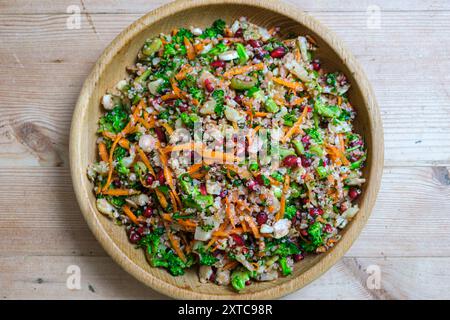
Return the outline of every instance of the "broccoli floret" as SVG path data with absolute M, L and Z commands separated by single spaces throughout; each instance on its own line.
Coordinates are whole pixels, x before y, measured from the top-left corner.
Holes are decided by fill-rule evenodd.
M 226 24 L 224 20 L 219 19 L 215 21 L 214 21 L 212 25 L 212 27 L 208 28 L 205 29 L 203 33 L 200 37 L 204 39 L 205 38 L 215 38 L 219 35 L 223 35 L 224 33 Z
M 251 273 L 247 269 L 239 268 L 235 270 L 234 270 L 231 275 L 231 283 L 234 288 L 238 291 L 242 290 L 245 288 L 246 282 L 251 279 L 250 278 Z
M 286 276 L 290 275 L 292 272 L 292 268 L 288 266 L 287 262 L 287 258 L 284 256 L 278 260 L 280 265 L 281 269 L 283 275 Z
M 314 108 L 317 112 L 320 115 L 324 117 L 331 118 L 337 118 L 341 115 L 341 110 L 338 106 L 334 105 L 326 105 L 320 98 L 315 101 Z
M 284 217 L 290 220 L 296 215 L 297 210 L 296 206 L 292 205 L 288 205 L 290 206 L 287 206 L 284 215 Z
M 228 47 L 224 44 L 222 42 L 218 44 L 213 48 L 209 51 L 208 52 L 207 54 L 213 56 L 219 55 L 219 54 L 224 52 L 227 51 Z
M 125 148 L 118 146 L 117 146 L 114 151 L 114 159 L 116 159 L 118 161 L 122 160 L 127 154 L 127 150 Z
M 314 251 L 317 247 L 321 246 L 324 242 L 322 229 L 322 225 L 320 222 L 316 222 L 309 226 L 308 231 L 309 236 L 312 242 L 308 243 L 303 243 L 302 246 L 304 250 L 310 252 Z
M 305 129 L 305 131 L 313 140 L 319 144 L 322 144 L 323 142 L 323 140 L 322 136 L 318 130 L 314 128 L 310 128 L 312 129 Z
M 190 40 L 194 39 L 193 38 L 193 36 L 192 32 L 187 29 L 183 28 L 180 28 L 176 34 L 176 35 L 172 37 L 172 41 L 175 43 L 179 44 L 183 44 L 184 43 L 184 39 L 185 37 Z
M 116 105 L 114 109 L 110 111 L 100 118 L 99 123 L 99 132 L 108 131 L 113 133 L 117 133 L 124 129 L 128 122 L 128 115 L 121 105 Z
M 289 241 L 284 241 L 279 243 L 277 248 L 274 252 L 275 255 L 283 256 L 287 256 L 291 255 L 298 254 L 301 252 L 299 248 L 293 243 Z
M 206 265 L 211 266 L 215 264 L 215 263 L 219 260 L 215 257 L 202 246 L 199 246 L 196 250 L 199 256 L 199 263 L 202 265 Z

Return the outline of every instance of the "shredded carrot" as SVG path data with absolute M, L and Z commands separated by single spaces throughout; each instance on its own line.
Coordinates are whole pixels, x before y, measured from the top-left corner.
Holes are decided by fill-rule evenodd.
M 244 218 L 245 220 L 249 225 L 256 239 L 260 238 L 260 234 L 258 228 L 253 220 L 254 219 L 247 215 Z
M 149 159 L 148 158 L 144 152 L 140 147 L 136 146 L 136 150 L 137 150 L 139 155 L 141 159 L 144 163 L 152 176 L 156 177 L 155 171 L 154 170 L 150 163 Z
M 254 112 L 254 116 L 257 117 L 265 117 L 269 115 L 271 113 L 263 112 Z
M 179 242 L 173 235 L 170 231 L 167 232 L 168 236 L 168 237 L 174 250 L 180 258 L 181 260 L 182 258 L 183 262 L 186 262 L 186 258 L 180 246 Z
M 179 211 L 178 210 L 177 201 L 176 202 L 175 198 L 173 194 L 173 190 L 169 191 L 169 197 L 170 197 L 174 213 L 175 212 Z
M 199 180 L 203 179 L 206 175 L 208 173 L 204 172 L 203 173 L 199 172 L 196 172 L 198 173 L 194 173 L 190 174 L 191 178 Z
M 107 162 L 108 162 L 109 157 L 108 154 L 105 143 L 101 142 L 100 142 L 98 146 L 99 150 L 99 154 L 102 161 Z
M 294 90 L 297 91 L 301 91 L 304 89 L 304 85 L 298 82 L 293 82 L 286 79 L 279 78 L 277 77 L 273 77 L 272 79 L 274 82 L 289 88 Z
M 340 148 L 342 152 L 345 152 L 345 144 L 344 140 L 343 135 L 344 134 L 340 133 L 339 132 L 338 137 L 340 145 Z
M 179 81 L 183 80 L 190 71 L 192 70 L 192 66 L 188 64 L 186 65 L 184 65 L 179 72 L 175 75 L 175 79 Z
M 105 195 L 118 196 L 126 196 L 136 194 L 140 192 L 132 189 L 109 189 L 101 192 Z
M 169 136 L 172 135 L 172 134 L 174 131 L 170 125 L 165 122 L 161 122 L 160 124 L 165 128 Z
M 162 96 L 161 97 L 162 100 L 164 101 L 177 99 L 179 97 L 176 94 L 172 93 L 168 93 Z
M 196 55 L 195 52 L 195 50 L 192 44 L 187 37 L 184 37 L 184 43 L 186 48 L 187 54 L 188 59 L 190 60 L 194 60 Z
M 139 117 L 140 112 L 145 108 L 146 104 L 145 99 L 141 99 L 138 104 L 135 108 L 133 112 L 132 116 L 130 120 L 126 126 L 121 132 L 122 135 L 125 136 L 127 134 L 131 133 L 133 129 L 135 123 Z
M 295 52 L 295 60 L 298 62 L 300 62 L 301 58 L 300 50 L 297 48 L 296 47 L 294 54 Z
M 194 48 L 197 54 L 199 54 L 204 48 L 204 44 L 205 43 L 201 42 L 196 44 L 195 43 Z
M 283 190 L 282 189 L 282 194 L 280 202 L 280 209 L 275 218 L 276 220 L 277 221 L 283 218 L 285 210 L 286 200 L 286 194 L 289 188 L 290 183 L 290 179 L 289 175 L 286 174 L 285 176 Z
M 233 216 L 231 211 L 230 204 L 228 197 L 225 198 L 226 208 L 226 215 L 230 222 L 233 228 L 235 228 L 236 224 Z
M 156 189 L 155 188 L 155 192 L 159 201 L 161 205 L 164 209 L 168 206 L 168 203 L 164 195 L 160 190 Z
M 337 100 L 338 106 L 341 106 L 342 102 L 342 97 L 340 96 L 338 96 L 338 102 Z
M 103 191 L 107 190 L 109 187 L 111 183 L 112 179 L 112 175 L 114 170 L 113 165 L 113 154 L 116 147 L 119 141 L 122 137 L 121 134 L 118 134 L 111 147 L 108 161 L 109 165 L 109 169 L 108 176 L 106 183 L 102 190 Z
M 176 223 L 177 223 L 182 226 L 188 228 L 195 228 L 197 225 L 197 223 L 191 220 L 187 219 L 175 219 Z M 164 213 L 161 215 L 163 218 L 163 219 L 170 222 L 173 221 L 172 216 L 171 218 L 170 214 Z
M 297 132 L 299 132 L 299 128 L 302 123 L 304 120 L 308 111 L 308 107 L 305 106 L 303 111 L 299 118 L 293 126 L 289 129 L 285 135 L 281 140 L 282 143 L 285 143 L 291 136 Z
M 211 160 L 215 160 L 221 162 L 236 162 L 236 163 L 240 162 L 240 158 L 231 154 L 225 153 L 218 151 L 211 150 L 207 150 L 205 145 L 201 143 L 196 143 L 193 142 L 189 143 L 181 144 L 173 146 L 168 146 L 161 150 L 165 153 L 175 151 L 194 151 L 198 153 L 202 154 L 203 158 Z
M 194 164 L 190 167 L 188 168 L 187 172 L 190 174 L 192 174 L 198 171 L 202 168 L 203 164 L 201 163 L 197 163 L 195 164 Z
M 130 218 L 131 221 L 137 225 L 139 224 L 137 217 L 135 216 L 128 206 L 129 205 L 124 205 L 122 208 L 122 209 L 126 215 Z
M 175 188 L 174 183 L 173 185 L 172 173 L 169 167 L 168 166 L 168 161 L 166 156 L 164 152 L 158 147 L 157 147 L 160 157 L 161 162 L 163 166 L 163 171 L 165 179 L 171 190 L 176 191 Z
M 241 66 L 235 67 L 224 73 L 223 76 L 225 78 L 231 78 L 232 76 L 247 73 L 252 71 L 256 71 L 261 70 L 264 68 L 264 64 L 262 63 L 258 63 L 253 65 Z
M 331 145 L 326 145 L 325 147 L 328 153 L 335 158 L 339 158 L 345 166 L 348 166 L 350 163 L 346 157 L 343 151 L 336 147 Z M 335 160 L 334 158 L 333 160 Z
M 292 106 L 299 105 L 303 103 L 306 99 L 306 97 L 295 97 L 290 104 Z
M 242 228 L 234 228 L 227 231 L 217 231 L 213 232 L 213 236 L 216 237 L 226 237 L 232 234 L 242 234 L 243 230 Z

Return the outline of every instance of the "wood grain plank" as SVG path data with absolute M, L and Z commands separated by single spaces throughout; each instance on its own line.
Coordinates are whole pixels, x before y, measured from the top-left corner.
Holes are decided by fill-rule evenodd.
M 108 257 L 79 257 L 57 256 L 50 257 L 34 256 L 14 256 L 4 257 L 0 256 L 0 264 L 2 268 L 2 276 L 0 280 L 1 293 L 0 299 L 159 299 L 167 297 L 156 292 L 142 284 L 122 270 Z M 450 276 L 447 271 L 450 267 L 450 258 L 353 258 L 345 257 L 321 277 L 304 288 L 283 298 L 286 299 L 422 299 L 449 299 L 450 295 L 447 285 L 450 281 Z M 70 265 L 79 266 L 81 273 L 81 290 L 67 290 L 66 282 L 69 275 L 65 272 Z M 381 289 L 369 289 L 367 285 L 369 274 L 366 269 L 370 266 L 378 266 L 381 273 Z
M 79 210 L 72 190 L 69 172 L 64 168 L 12 168 L 0 168 L 0 180 L 3 186 L 0 195 L 2 207 L 0 214 L 0 252 L 4 255 L 62 255 L 102 256 L 106 254 L 89 231 Z M 359 238 L 347 254 L 348 257 L 373 257 L 450 256 L 450 217 L 444 213 L 450 212 L 450 181 L 448 167 L 416 167 L 408 168 L 386 167 L 384 173 L 381 188 L 373 214 Z
M 38 2 L 31 0 L 18 0 L 12 5 L 6 0 L 0 0 L 0 11 L 6 14 L 34 14 L 38 13 L 43 14 L 55 14 L 66 13 L 69 5 L 78 5 L 84 12 L 95 13 L 145 13 L 172 1 L 154 0 L 135 0 L 131 2 L 124 0 L 106 0 L 102 1 L 88 0 L 79 1 L 65 0 L 61 0 L 56 2 L 51 0 L 42 0 Z M 382 10 L 389 11 L 425 11 L 446 10 L 450 10 L 450 4 L 444 1 L 437 1 L 429 0 L 425 1 L 417 0 L 409 0 L 406 7 L 405 2 L 401 1 L 375 0 L 352 0 L 346 1 L 345 7 L 340 0 L 315 1 L 311 0 L 306 1 L 292 0 L 285 0 L 285 2 L 307 11 L 366 11 L 369 5 L 378 5 Z
M 139 14 L 91 14 L 91 20 L 96 32 L 84 16 L 81 30 L 66 30 L 64 15 L 0 15 L 0 36 L 6 45 L 0 47 L 0 108 L 2 112 L 0 119 L 0 166 L 8 166 L 12 161 L 15 166 L 67 166 L 68 160 L 67 150 L 68 132 L 72 111 L 82 84 L 93 64 L 104 48 L 124 27 L 139 17 Z M 450 42 L 444 40 L 450 28 L 450 12 L 431 12 L 406 13 L 388 12 L 380 30 L 368 30 L 365 25 L 365 13 L 355 12 L 344 12 L 340 13 L 320 12 L 314 15 L 339 34 L 362 63 L 372 83 L 380 104 L 385 128 L 386 152 L 386 165 L 406 166 L 450 165 L 450 93 L 446 85 L 450 76 L 447 72 L 442 74 L 441 70 L 450 69 L 450 60 L 447 53 L 450 48 Z M 36 136 L 47 140 L 46 148 L 41 149 L 33 143 L 27 143 L 27 138 Z M 411 43 L 421 43 L 414 51 L 402 49 L 409 47 Z M 429 64 L 430 59 L 439 59 L 439 64 Z M 432 18 L 435 24 L 428 24 Z

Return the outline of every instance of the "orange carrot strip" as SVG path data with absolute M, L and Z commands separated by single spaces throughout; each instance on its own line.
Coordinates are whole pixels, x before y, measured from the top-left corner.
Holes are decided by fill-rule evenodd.
M 304 88 L 303 84 L 302 84 L 298 82 L 289 81 L 289 80 L 277 77 L 273 77 L 272 80 L 276 83 L 294 90 L 297 91 L 302 91 Z
M 195 50 L 192 44 L 187 37 L 184 37 L 184 42 L 186 49 L 187 52 L 187 56 L 189 60 L 194 60 L 195 58 Z
M 159 201 L 161 205 L 164 209 L 168 206 L 168 203 L 164 195 L 160 190 L 156 189 L 155 188 L 155 192 Z
M 183 261 L 184 262 L 186 262 L 186 258 L 180 246 L 179 242 L 173 235 L 169 230 L 167 233 L 172 246 L 172 247 L 177 254 Z
M 230 204 L 228 197 L 225 198 L 226 208 L 226 215 L 233 227 L 234 229 L 236 224 L 233 216 L 232 215 L 231 211 Z
M 292 126 L 281 140 L 282 143 L 285 143 L 294 133 L 298 131 L 300 126 L 305 118 L 308 111 L 308 107 L 306 106 L 305 106 L 303 111 L 299 118 L 293 126 Z
M 165 122 L 161 122 L 160 125 L 164 127 L 166 130 L 169 136 L 172 135 L 172 134 L 174 131 L 170 125 Z
M 134 224 L 138 225 L 139 223 L 137 218 L 133 213 L 128 206 L 129 205 L 124 205 L 122 208 L 124 212 L 130 219 Z
M 138 146 L 136 146 L 136 150 L 137 150 L 139 155 L 141 159 L 144 163 L 151 174 L 155 177 L 156 177 L 156 175 L 154 170 L 152 167 L 150 162 L 148 158 L 142 149 Z
M 235 67 L 224 73 L 223 76 L 225 78 L 230 78 L 235 75 L 247 73 L 252 71 L 256 71 L 261 70 L 264 68 L 264 64 L 263 63 L 259 63 L 257 64 L 249 65 L 245 66 L 241 66 Z
M 109 157 L 108 154 L 105 143 L 101 142 L 100 142 L 98 146 L 99 150 L 99 154 L 102 161 L 107 162 L 108 162 Z
M 236 261 L 234 260 L 229 262 L 221 269 L 226 270 L 230 270 L 235 268 L 239 263 Z
M 160 98 L 164 101 L 177 99 L 179 97 L 176 94 L 172 93 L 168 93 L 164 95 Z
M 280 202 L 280 209 L 275 218 L 276 220 L 277 221 L 283 218 L 285 210 L 286 200 L 286 194 L 289 188 L 290 180 L 290 179 L 289 175 L 286 174 L 285 176 L 283 190 L 282 189 L 282 194 Z
M 246 215 L 244 218 L 245 220 L 249 225 L 255 237 L 256 238 L 260 238 L 260 234 L 258 228 L 255 223 L 254 220 L 250 216 Z
M 118 134 L 111 147 L 108 161 L 109 165 L 109 169 L 108 176 L 106 183 L 102 190 L 103 191 L 107 190 L 109 187 L 111 183 L 112 179 L 112 175 L 114 170 L 113 165 L 113 154 L 116 147 L 119 141 L 122 137 L 121 134 Z
M 192 66 L 188 64 L 186 65 L 184 65 L 179 72 L 175 75 L 175 79 L 179 81 L 184 79 L 185 78 L 186 78 L 187 73 L 188 73 L 192 70 Z
M 140 192 L 132 189 L 109 189 L 101 192 L 105 195 L 118 196 L 126 196 L 136 194 Z

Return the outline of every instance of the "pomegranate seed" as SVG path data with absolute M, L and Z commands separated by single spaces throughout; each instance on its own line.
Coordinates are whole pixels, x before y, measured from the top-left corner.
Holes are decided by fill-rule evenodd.
M 144 227 L 140 226 L 142 227 L 137 228 L 137 232 L 141 237 L 144 233 Z
M 240 105 L 242 105 L 242 97 L 241 95 L 237 95 L 234 99 L 234 101 Z
M 226 190 L 222 190 L 219 195 L 221 198 L 225 198 L 228 193 L 228 191 Z
M 162 169 L 158 172 L 157 177 L 158 182 L 159 180 L 160 185 L 165 185 L 166 180 L 164 174 L 163 170 Z
M 350 188 L 348 192 L 348 194 L 351 200 L 355 200 L 359 195 L 359 191 L 355 188 Z
M 148 207 L 144 210 L 143 215 L 146 218 L 150 218 L 153 214 L 153 208 L 149 207 Z
M 248 189 L 252 190 L 250 191 L 255 191 L 257 186 L 257 182 L 255 180 L 252 180 L 248 181 L 247 185 Z
M 304 147 L 306 147 L 310 145 L 310 137 L 306 135 L 302 137 L 301 142 L 303 143 Z
M 205 87 L 208 92 L 212 92 L 214 91 L 214 87 L 212 83 L 209 79 L 205 79 L 204 83 Z
M 141 238 L 141 237 L 137 232 L 131 231 L 133 232 L 130 232 L 129 238 L 130 242 L 134 244 L 138 243 Z
M 166 137 L 161 127 L 156 127 L 154 128 L 155 134 L 156 134 L 159 141 L 165 143 L 166 143 Z
M 225 66 L 225 62 L 221 60 L 216 60 L 211 63 L 211 67 L 216 68 L 224 68 Z
M 271 51 L 270 56 L 273 58 L 282 58 L 286 53 L 286 52 L 284 47 L 278 47 Z
M 323 231 L 327 233 L 331 233 L 333 230 L 332 226 L 330 224 L 326 224 L 323 229 Z
M 312 208 L 309 210 L 309 214 L 312 216 L 321 215 L 323 214 L 323 210 L 320 208 Z
M 249 280 L 248 279 L 245 283 L 246 287 L 247 286 L 251 285 L 251 281 Z
M 265 55 L 267 54 L 267 51 L 266 51 L 261 48 L 255 48 L 254 52 L 255 56 L 255 58 L 260 59 L 258 60 L 263 60 Z
M 243 255 L 244 253 L 244 255 L 248 253 L 249 249 L 246 247 L 242 247 L 242 251 L 241 249 L 242 253 Z
M 320 64 L 316 59 L 312 64 L 313 70 L 318 71 L 320 70 Z
M 261 45 L 262 44 L 258 41 L 253 39 L 249 39 L 251 40 L 248 40 L 248 42 L 250 45 L 251 46 L 254 48 L 259 48 Z
M 177 107 L 178 108 L 180 112 L 187 112 L 189 110 L 189 106 L 185 104 L 182 104 Z
M 256 220 L 259 225 L 261 225 L 267 222 L 268 218 L 268 216 L 265 212 L 261 212 L 256 216 Z
M 294 256 L 293 254 L 293 259 L 295 262 L 299 262 L 300 261 L 304 259 L 302 258 L 304 258 L 302 254 L 295 254 Z
M 237 37 L 243 37 L 243 32 L 242 28 L 240 28 L 235 32 L 234 36 Z
M 233 239 L 237 247 L 238 246 L 244 246 L 244 242 L 243 238 L 239 235 L 235 234 L 231 234 L 231 236 Z
M 309 203 L 310 201 L 310 199 L 308 198 L 303 198 L 302 201 L 303 204 L 305 205 Z
M 201 183 L 199 188 L 202 195 L 207 195 L 206 185 L 203 183 Z
M 263 177 L 262 175 L 257 175 L 255 179 L 258 184 L 262 186 L 264 186 L 264 182 Z
M 299 165 L 300 159 L 297 157 L 293 155 L 289 155 L 283 159 L 283 165 L 287 167 L 294 168 L 298 167 Z
M 146 184 L 148 185 L 152 185 L 155 180 L 153 176 L 154 175 L 148 174 L 146 178 Z
M 306 168 L 306 167 L 310 167 L 311 163 L 311 160 L 305 157 L 306 156 L 301 156 L 301 162 L 302 166 Z
M 308 233 L 306 229 L 301 229 L 303 230 L 300 230 L 301 235 L 305 237 L 308 236 Z

